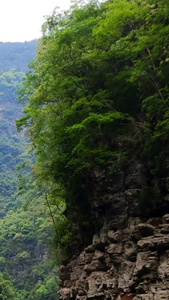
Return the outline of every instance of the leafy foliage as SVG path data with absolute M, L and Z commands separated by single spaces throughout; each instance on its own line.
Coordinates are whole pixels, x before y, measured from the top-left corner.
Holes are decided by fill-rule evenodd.
M 74 235 L 84 230 L 83 224 L 88 224 L 88 229 L 92 234 L 93 224 L 90 217 L 91 209 L 88 196 L 92 188 L 91 183 L 95 178 L 95 173 L 99 170 L 106 170 L 106 174 L 116 173 L 132 159 L 137 156 L 144 160 L 145 168 L 153 179 L 147 190 L 151 189 L 161 172 L 165 173 L 166 158 L 168 149 L 168 132 L 169 128 L 168 119 L 169 114 L 168 91 L 168 54 L 169 8 L 166 0 L 158 2 L 154 0 L 137 1 L 119 0 L 109 0 L 100 4 L 94 1 L 84 5 L 76 5 L 69 11 L 62 14 L 53 13 L 43 26 L 43 36 L 38 47 L 36 58 L 31 64 L 20 91 L 20 99 L 25 102 L 24 116 L 17 121 L 18 129 L 27 128 L 27 134 L 31 141 L 36 157 L 36 161 L 33 170 L 37 181 L 46 184 L 52 181 L 52 195 L 57 198 L 58 189 L 64 192 L 68 222 Z
M 21 114 L 22 105 L 17 102 L 16 95 L 16 90 L 19 86 L 21 81 L 24 76 L 24 72 L 18 72 L 14 68 L 0 74 L 0 228 L 0 293 L 0 299 L 12 299 L 16 300 L 29 299 L 57 299 L 57 281 L 58 267 L 55 263 L 56 257 L 52 258 L 53 256 L 51 248 L 51 237 L 53 232 L 52 225 L 52 220 L 49 209 L 45 201 L 44 195 L 36 188 L 29 188 L 32 181 L 30 170 L 30 166 L 33 161 L 33 155 L 28 154 L 28 149 L 27 140 L 23 134 L 17 132 L 14 119 L 18 118 Z M 24 70 L 25 61 L 28 59 L 29 55 L 33 56 L 29 50 L 28 44 L 28 55 L 23 59 L 23 55 L 17 60 L 19 66 Z M 6 50 L 11 51 L 11 56 L 14 56 L 13 50 L 8 45 L 4 44 Z M 45 288 L 45 294 L 37 293 L 41 286 Z M 19 50 L 22 53 L 24 47 L 20 43 Z M 51 213 L 57 215 L 53 207 Z M 7 68 L 12 62 L 6 63 Z M 17 68 L 14 61 L 12 66 Z
M 13 284 L 13 289 L 20 299 L 22 299 L 24 293 L 24 299 L 36 299 L 36 295 L 36 294 L 41 286 L 46 286 L 48 281 L 52 280 L 56 283 L 51 292 L 51 288 L 46 287 L 45 298 L 42 294 L 38 299 L 53 299 L 53 295 L 57 295 L 57 274 L 58 268 L 57 266 L 53 267 L 53 260 L 50 259 L 49 253 L 49 249 L 47 249 L 47 244 L 50 240 L 52 229 L 52 223 L 49 213 L 39 199 L 36 203 L 37 210 L 35 212 L 34 207 L 35 203 L 29 206 L 27 210 L 19 209 L 14 213 L 11 209 L 1 222 L 1 228 L 0 232 L 1 242 L 0 251 L 1 255 L 0 262 L 0 272 L 8 274 L 11 284 Z M 2 289 L 4 293 L 3 286 Z

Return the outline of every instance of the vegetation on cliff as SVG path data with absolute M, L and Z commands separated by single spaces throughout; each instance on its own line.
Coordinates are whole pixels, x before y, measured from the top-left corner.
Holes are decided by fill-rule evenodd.
M 46 189 L 50 206 L 55 212 L 65 199 L 66 207 L 65 216 L 61 217 L 59 229 L 56 223 L 57 243 L 63 247 L 70 238 L 69 230 L 75 234 L 81 233 L 88 229 L 92 235 L 93 222 L 90 216 L 91 212 L 88 198 L 96 173 L 106 169 L 107 176 L 117 172 L 136 156 L 140 157 L 144 163 L 147 174 L 147 185 L 145 191 L 145 195 L 156 189 L 159 193 L 158 184 L 158 176 L 164 176 L 167 169 L 166 159 L 168 150 L 169 116 L 168 82 L 169 50 L 168 36 L 169 32 L 169 6 L 166 0 L 158 1 L 154 0 L 136 1 L 120 0 L 109 0 L 101 4 L 96 1 L 92 1 L 85 5 L 78 4 L 65 13 L 61 14 L 56 11 L 47 20 L 43 27 L 43 35 L 40 42 L 35 60 L 30 64 L 30 70 L 24 80 L 20 93 L 20 99 L 25 102 L 24 116 L 16 122 L 19 129 L 26 128 L 28 136 L 31 141 L 31 146 L 36 156 L 36 161 L 33 167 L 37 185 Z M 155 205 L 153 198 L 151 206 Z

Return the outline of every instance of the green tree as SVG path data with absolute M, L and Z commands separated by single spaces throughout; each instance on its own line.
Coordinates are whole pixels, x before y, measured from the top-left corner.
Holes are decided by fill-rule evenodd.
M 0 299 L 3 300 L 8 299 L 12 300 L 17 299 L 16 296 L 16 292 L 10 280 L 4 278 L 2 273 L 0 273 Z
M 36 177 L 37 184 L 46 186 L 51 183 L 51 196 L 50 206 L 54 204 L 53 199 L 58 199 L 57 194 L 63 193 L 66 203 L 66 213 L 69 224 L 75 235 L 80 232 L 84 238 L 85 229 L 93 233 L 93 224 L 90 217 L 91 207 L 88 201 L 92 188 L 92 181 L 97 179 L 96 173 L 105 172 L 107 177 L 115 174 L 131 160 L 138 155 L 144 161 L 145 167 L 153 176 L 158 173 L 154 166 L 160 171 L 164 163 L 165 151 L 163 146 L 167 143 L 168 129 L 168 44 L 168 3 L 164 0 L 158 3 L 154 0 L 139 1 L 113 0 L 99 4 L 93 1 L 85 5 L 75 5 L 73 9 L 62 14 L 55 13 L 49 17 L 43 27 L 43 36 L 40 42 L 35 60 L 30 65 L 31 69 L 24 80 L 20 93 L 21 100 L 26 99 L 24 115 L 17 123 L 19 129 L 27 127 L 27 133 L 36 156 L 36 162 L 32 169 Z M 89 240 L 84 240 L 80 243 L 88 244 Z

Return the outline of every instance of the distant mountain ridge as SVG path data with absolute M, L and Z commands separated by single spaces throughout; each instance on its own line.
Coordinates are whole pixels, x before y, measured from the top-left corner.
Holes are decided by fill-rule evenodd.
M 13 68 L 14 68 L 16 72 L 25 72 L 29 71 L 27 66 L 30 60 L 31 60 L 35 57 L 36 47 L 38 43 L 38 39 L 27 42 L 23 42 L 25 43 L 19 42 L 0 42 L 0 71 L 1 75 L 4 72 L 8 71 Z

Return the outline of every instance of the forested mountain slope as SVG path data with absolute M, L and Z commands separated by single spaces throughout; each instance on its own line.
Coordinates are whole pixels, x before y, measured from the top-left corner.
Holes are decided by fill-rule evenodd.
M 169 169 L 168 139 L 169 129 L 169 84 L 168 80 L 169 58 L 169 8 L 168 1 L 142 0 L 109 0 L 100 4 L 96 1 L 92 1 L 86 5 L 79 3 L 68 12 L 62 14 L 55 12 L 43 26 L 43 36 L 40 41 L 36 57 L 20 91 L 20 97 L 25 103 L 24 115 L 17 123 L 19 129 L 26 128 L 36 155 L 36 160 L 33 169 L 36 179 L 36 186 L 47 190 L 50 207 L 54 208 L 64 200 L 66 207 L 62 221 L 57 228 L 56 243 L 61 247 L 63 257 L 67 256 L 60 274 L 61 284 L 60 298 L 66 299 L 168 299 L 169 292 L 167 285 L 168 275 L 166 266 L 169 242 L 168 231 L 168 217 L 161 218 L 165 213 L 169 213 L 168 201 L 169 197 L 168 173 Z M 71 259 L 70 265 L 65 264 Z
M 6 72 L 10 70 L 11 69 L 15 68 L 16 72 L 24 72 L 28 71 L 28 67 L 27 66 L 29 62 L 35 55 L 35 51 L 38 40 L 33 40 L 33 41 L 21 43 L 20 42 L 12 43 L 8 42 L 6 43 L 0 42 L 0 73 Z
M 33 155 L 28 154 L 28 141 L 24 134 L 17 132 L 16 127 L 15 120 L 21 116 L 22 105 L 18 103 L 16 92 L 24 76 L 24 72 L 30 59 L 34 59 L 37 41 L 33 41 L 29 43 L 0 43 L 0 128 L 0 282 L 0 299 L 11 299 L 15 300 L 32 299 L 56 299 L 57 291 L 57 266 L 55 266 L 55 260 L 51 260 L 50 256 L 49 243 L 53 232 L 52 225 L 52 221 L 48 207 L 43 203 L 45 202 L 43 194 L 34 189 L 28 190 L 31 180 L 30 167 L 33 162 Z M 25 167 L 24 172 L 22 168 L 23 164 Z

